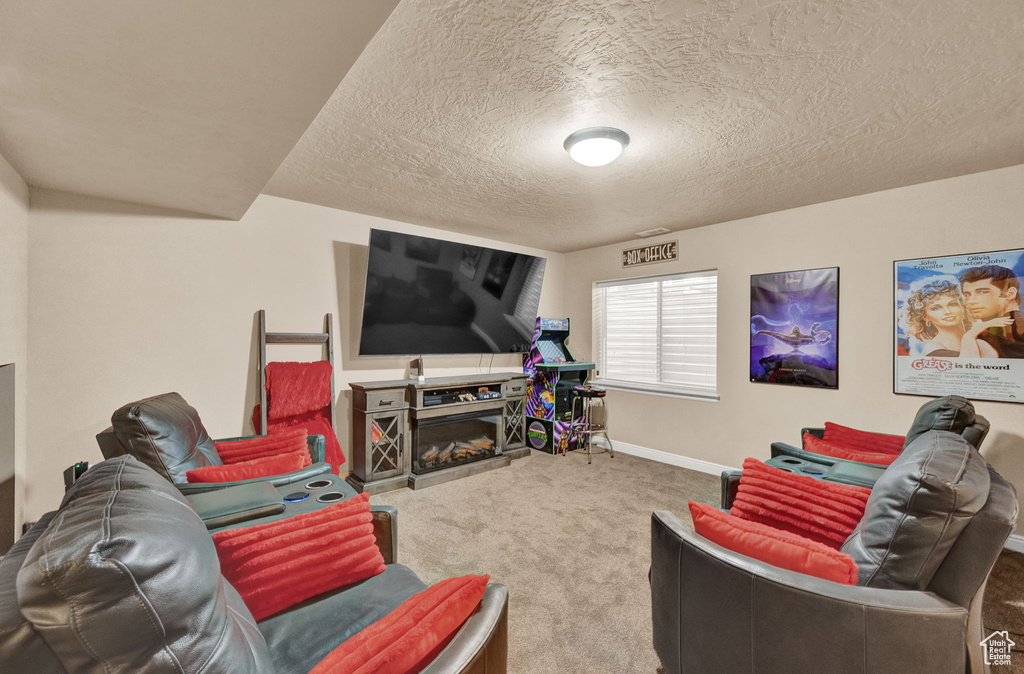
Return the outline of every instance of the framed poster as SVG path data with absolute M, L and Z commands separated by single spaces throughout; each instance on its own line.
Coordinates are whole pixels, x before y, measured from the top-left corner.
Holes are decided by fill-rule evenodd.
M 751 276 L 750 301 L 750 382 L 838 389 L 838 325 L 839 267 L 814 269 L 755 275 Z
M 500 301 L 510 276 L 516 259 L 516 253 L 493 250 L 481 286 Z
M 441 241 L 424 237 L 415 236 L 409 235 L 406 241 L 406 245 L 405 256 L 410 259 L 422 261 L 431 264 L 438 264 L 441 250 Z
M 937 397 L 955 393 L 971 399 L 1024 403 L 1024 321 L 1020 309 L 1020 279 L 1024 274 L 1024 249 L 894 261 L 894 393 Z
M 472 280 L 476 275 L 482 255 L 483 249 L 475 246 L 464 246 L 461 255 L 461 260 L 459 268 L 460 273 Z

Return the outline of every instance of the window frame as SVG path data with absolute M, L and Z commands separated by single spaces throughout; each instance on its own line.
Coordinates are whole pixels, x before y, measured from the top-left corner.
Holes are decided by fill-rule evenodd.
M 592 347 L 596 368 L 593 383 L 608 389 L 666 397 L 688 399 L 707 402 L 716 402 L 720 400 L 718 381 L 717 325 L 718 321 L 718 269 L 706 269 L 610 280 L 595 282 L 592 287 Z M 701 391 L 687 386 L 665 382 L 632 381 L 610 378 L 602 374 L 606 360 L 607 293 L 600 293 L 602 306 L 598 307 L 598 295 L 602 288 L 664 281 L 702 276 L 715 278 L 715 325 L 714 392 Z M 658 362 L 658 379 L 662 376 L 661 362 L 664 354 L 663 343 L 663 286 L 659 285 L 657 305 L 657 340 L 656 355 Z

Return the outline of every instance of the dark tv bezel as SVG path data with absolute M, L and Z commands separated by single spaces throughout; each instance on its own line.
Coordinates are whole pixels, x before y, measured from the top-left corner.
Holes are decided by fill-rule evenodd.
M 544 261 L 544 273 L 546 273 L 546 257 L 474 244 L 412 234 L 377 228 L 370 228 L 367 243 L 368 252 L 366 266 L 363 277 L 363 292 L 361 310 L 359 316 L 359 345 L 357 351 L 357 358 L 390 358 L 408 356 L 484 356 L 519 355 L 528 354 L 531 347 L 528 343 L 525 351 L 471 351 L 467 352 L 457 351 L 429 352 L 424 351 L 383 354 L 362 354 L 362 340 L 364 323 L 363 319 L 366 303 L 366 288 L 368 277 L 371 251 L 370 240 L 374 231 L 405 237 L 415 237 L 437 241 L 443 244 L 452 244 L 464 246 L 473 246 L 488 251 L 493 251 L 512 254 Z

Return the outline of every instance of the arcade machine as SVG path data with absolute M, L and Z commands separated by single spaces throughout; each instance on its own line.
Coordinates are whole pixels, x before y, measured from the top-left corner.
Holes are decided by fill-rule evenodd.
M 576 448 L 577 440 L 570 432 L 573 387 L 585 384 L 591 372 L 595 367 L 594 363 L 576 362 L 565 345 L 570 333 L 568 318 L 544 318 L 538 317 L 530 351 L 524 355 L 524 371 L 529 377 L 529 382 L 526 405 L 527 441 L 530 447 L 554 453 L 562 453 Z

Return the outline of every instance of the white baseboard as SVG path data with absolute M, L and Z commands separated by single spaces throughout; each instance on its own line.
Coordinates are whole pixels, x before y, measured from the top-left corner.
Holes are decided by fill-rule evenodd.
M 1004 546 L 1004 548 L 1015 552 L 1024 554 L 1024 535 L 1016 534 L 1011 534 Z
M 613 446 L 615 451 L 663 463 L 719 476 L 725 471 L 738 469 L 723 465 L 649 448 L 620 441 L 614 439 Z

